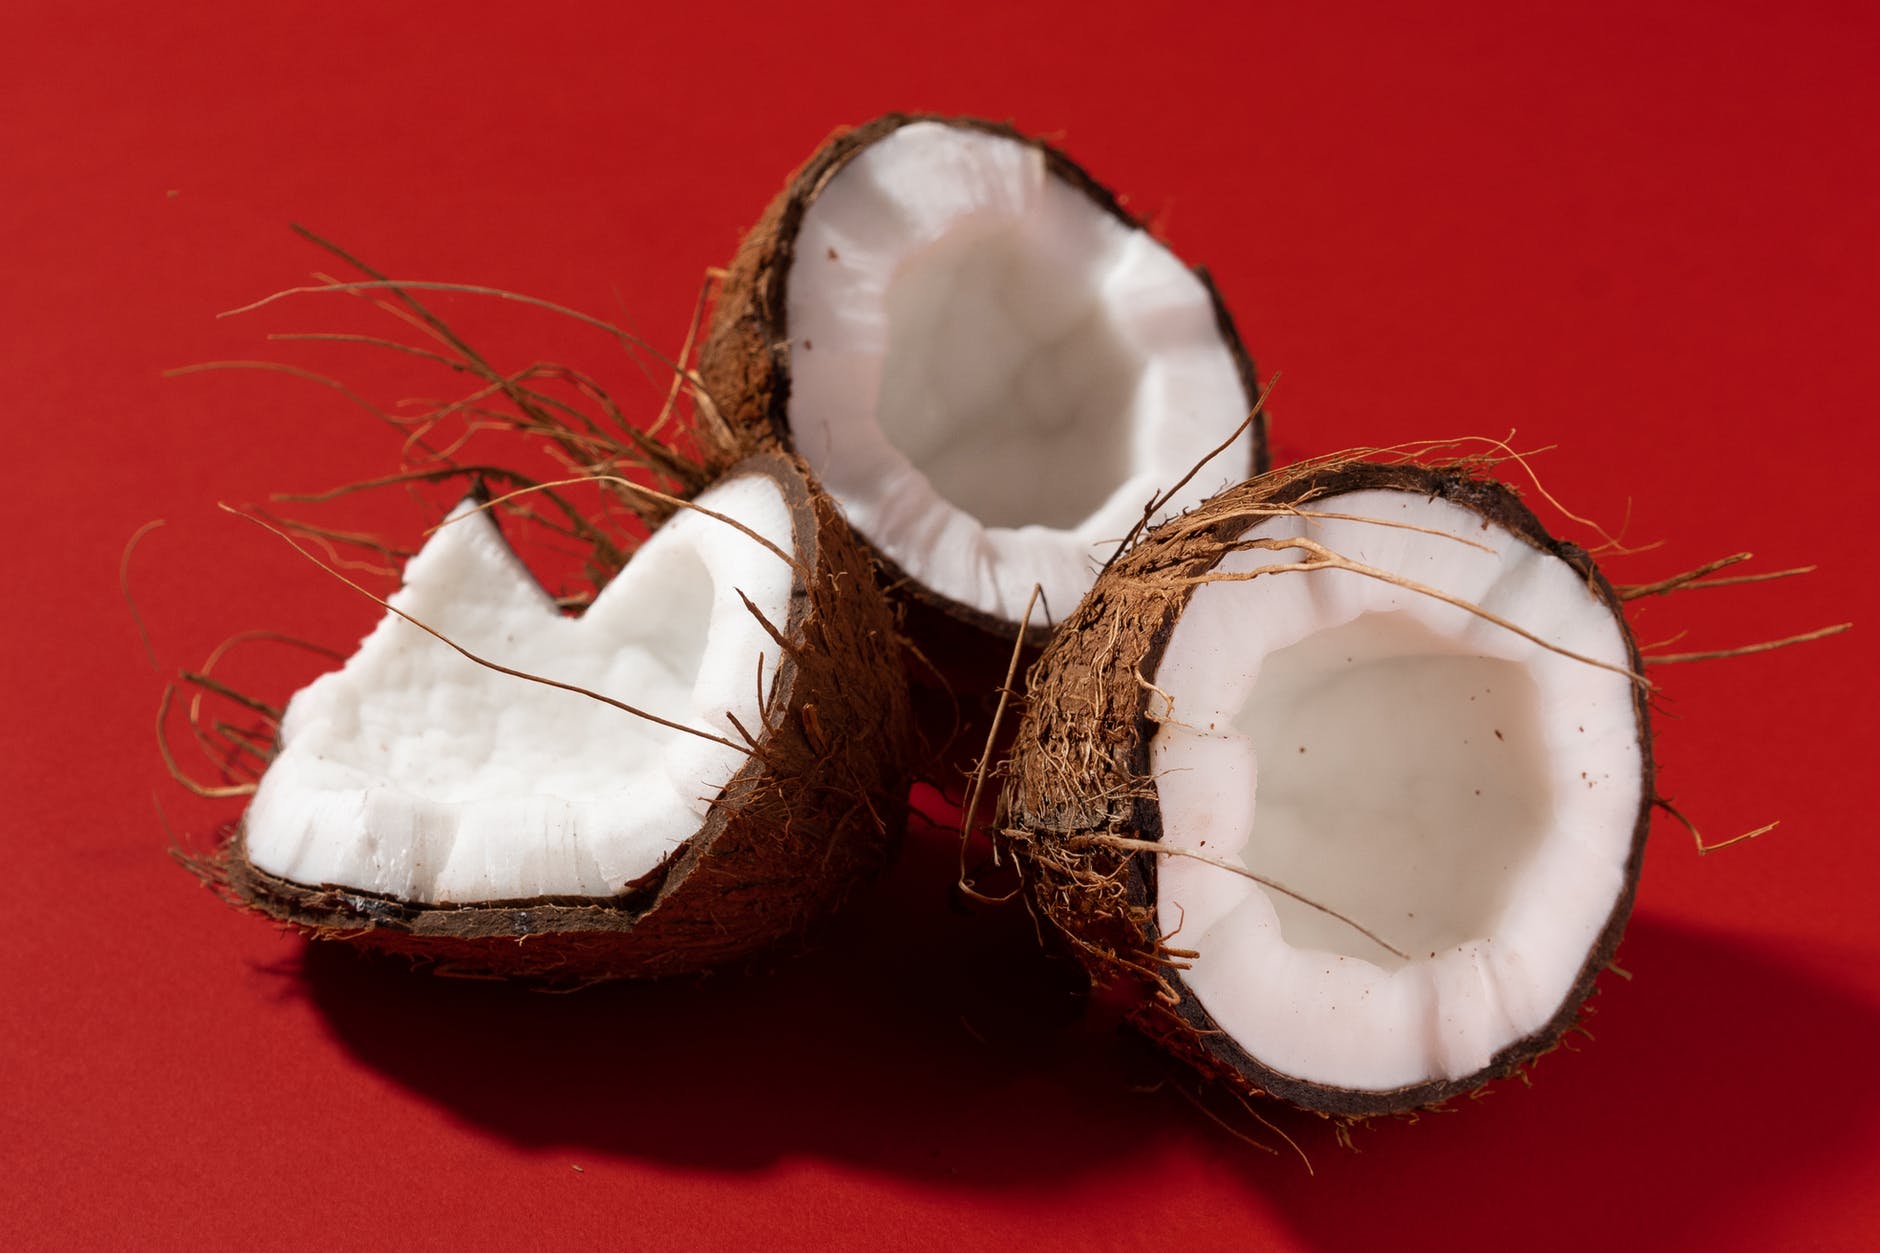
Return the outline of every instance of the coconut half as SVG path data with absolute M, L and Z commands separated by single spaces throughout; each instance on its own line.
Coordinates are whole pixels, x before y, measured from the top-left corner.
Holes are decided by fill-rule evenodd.
M 904 819 L 910 750 L 906 694 L 890 612 L 834 506 L 791 459 L 774 454 L 749 459 L 652 535 L 581 617 L 565 616 L 500 535 L 489 513 L 465 501 L 410 562 L 390 613 L 347 662 L 293 697 L 282 722 L 278 747 L 236 835 L 212 863 L 214 876 L 244 902 L 315 933 L 412 953 L 450 967 L 570 980 L 683 972 L 734 960 L 796 934 L 882 865 Z M 478 665 L 400 615 L 421 621 L 469 652 L 558 687 Z
M 1039 912 L 1059 927 L 1099 980 L 1137 988 L 1136 1022 L 1180 1057 L 1243 1093 L 1268 1092 L 1315 1111 L 1356 1116 L 1423 1108 L 1512 1072 L 1559 1041 L 1615 950 L 1633 898 L 1653 794 L 1646 703 L 1637 653 L 1614 592 L 1583 551 L 1552 539 L 1510 490 L 1454 470 L 1350 463 L 1251 480 L 1153 533 L 1112 568 L 1034 669 L 1000 820 Z
M 1241 426 L 1256 402 L 1255 372 L 1210 279 L 1184 265 L 1064 154 L 999 124 L 894 114 L 833 137 L 797 172 L 744 241 L 722 286 L 699 369 L 707 393 L 743 443 L 777 443 L 802 455 L 905 589 L 950 616 L 1012 639 L 1035 584 L 1043 590 L 1034 639 L 1072 610 L 1119 539 L 1141 520 L 1144 507 Z M 1265 464 L 1264 427 L 1257 422 L 1160 512 L 1167 517 Z

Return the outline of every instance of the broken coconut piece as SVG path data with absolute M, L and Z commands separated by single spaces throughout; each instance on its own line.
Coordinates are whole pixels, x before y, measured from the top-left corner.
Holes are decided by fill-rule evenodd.
M 1614 952 L 1632 901 L 1653 796 L 1646 705 L 1637 652 L 1612 589 L 1582 550 L 1552 539 L 1511 491 L 1460 470 L 1344 463 L 1253 479 L 1159 529 L 1115 564 L 1036 666 L 1003 800 L 1002 827 L 1038 911 L 1059 928 L 1099 981 L 1135 989 L 1133 1020 L 1178 1056 L 1241 1094 L 1270 1093 L 1310 1109 L 1353 1117 L 1425 1107 L 1509 1074 L 1560 1040 Z
M 1032 637 L 1072 610 L 1119 539 L 1141 520 L 1145 506 L 1242 425 L 1257 399 L 1253 367 L 1209 278 L 1186 267 L 1080 168 L 1050 146 L 986 121 L 891 115 L 833 137 L 798 171 L 743 242 L 722 286 L 699 369 L 705 389 L 742 444 L 775 442 L 802 454 L 896 578 L 919 601 L 1009 639 L 1016 635 L 1034 583 L 1044 592 Z M 1193 506 L 1211 492 L 1264 466 L 1264 427 L 1256 421 L 1157 516 Z
M 211 874 L 244 902 L 315 933 L 407 952 L 452 967 L 564 979 L 671 974 L 730 961 L 797 933 L 881 866 L 903 822 L 910 753 L 906 697 L 890 613 L 838 511 L 789 458 L 773 454 L 750 459 L 654 533 L 580 618 L 562 615 L 483 512 L 466 501 L 411 561 L 391 605 L 479 657 L 642 710 L 478 665 L 397 613 L 388 615 L 345 665 L 294 696 L 282 723 L 279 746 L 236 836 L 216 857 Z

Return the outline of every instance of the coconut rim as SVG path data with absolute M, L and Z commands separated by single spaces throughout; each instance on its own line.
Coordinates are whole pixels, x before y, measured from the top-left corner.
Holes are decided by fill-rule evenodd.
M 227 841 L 207 859 L 190 863 L 214 884 L 234 893 L 240 902 L 292 925 L 320 932 L 381 928 L 418 936 L 472 940 L 629 931 L 684 886 L 691 873 L 710 858 L 715 844 L 751 800 L 773 784 L 771 766 L 753 752 L 717 793 L 697 830 L 640 877 L 609 896 L 552 895 L 467 902 L 418 902 L 338 884 L 305 884 L 258 869 L 247 857 L 245 825 L 239 821 Z M 796 655 L 816 599 L 805 580 L 823 574 L 824 545 L 816 507 L 821 488 L 790 454 L 761 450 L 735 463 L 718 482 L 759 474 L 776 482 L 792 521 L 792 557 L 799 567 L 792 580 L 789 613 L 777 632 L 792 645 L 782 648 L 768 688 L 769 709 L 795 710 L 800 666 Z M 757 744 L 777 735 L 761 712 L 766 726 Z
M 863 149 L 909 124 L 930 123 L 969 130 L 1017 142 L 1041 154 L 1048 172 L 1075 187 L 1098 208 L 1130 228 L 1144 232 L 1179 261 L 1173 249 L 1077 163 L 1043 139 L 1025 135 L 1009 123 L 969 116 L 892 112 L 856 127 L 836 130 L 788 180 L 782 192 L 750 233 L 768 232 L 769 242 L 755 261 L 748 306 L 718 310 L 704 352 L 712 355 L 735 318 L 755 313 L 774 364 L 767 393 L 759 399 L 765 433 L 785 449 L 795 453 L 788 412 L 792 381 L 786 302 L 800 221 L 825 187 Z M 1057 629 L 1052 621 L 1023 624 L 961 602 L 929 588 L 858 531 L 857 535 L 882 571 L 884 583 L 971 627 L 1009 641 L 1023 634 L 1026 644 L 1043 644 Z M 1212 309 L 1216 328 L 1233 364 L 1250 412 L 1250 474 L 1264 473 L 1269 467 L 1267 415 L 1258 404 L 1260 389 L 1255 367 L 1215 281 L 1205 266 L 1184 266 L 1202 286 Z M 1061 608 L 1067 617 L 1074 606 Z
M 1158 853 L 1135 849 L 1120 857 L 1125 907 L 1143 965 L 1158 975 L 1158 987 L 1128 1012 L 1133 1025 L 1155 1040 L 1179 1036 L 1177 1050 L 1232 1087 L 1266 1093 L 1315 1112 L 1354 1119 L 1431 1107 L 1510 1075 L 1556 1046 L 1577 1020 L 1602 971 L 1613 959 L 1634 903 L 1655 796 L 1647 688 L 1636 680 L 1631 686 L 1640 764 L 1640 802 L 1616 899 L 1558 1009 L 1542 1026 L 1498 1049 L 1487 1065 L 1458 1079 L 1436 1079 L 1391 1089 L 1354 1089 L 1302 1079 L 1271 1069 L 1235 1043 L 1188 987 L 1157 917 Z M 1641 657 L 1617 592 L 1582 548 L 1554 538 L 1510 488 L 1475 476 L 1466 468 L 1351 461 L 1313 467 L 1276 485 L 1261 503 L 1297 507 L 1316 499 L 1363 490 L 1402 490 L 1453 503 L 1504 529 L 1537 550 L 1566 562 L 1615 619 L 1632 673 L 1641 673 Z M 1163 837 L 1159 792 L 1149 764 L 1156 726 L 1154 681 L 1175 629 L 1198 583 L 1174 588 L 1148 634 L 1136 668 L 1141 675 L 1127 747 L 1110 768 L 1135 780 L 1127 813 L 1136 838 L 1159 845 Z M 1214 549 L 1184 558 L 1185 575 L 1210 572 L 1226 554 L 1225 545 L 1263 523 L 1263 518 L 1230 517 L 1210 528 Z M 1056 921 L 1051 906 L 1033 894 L 1034 906 Z

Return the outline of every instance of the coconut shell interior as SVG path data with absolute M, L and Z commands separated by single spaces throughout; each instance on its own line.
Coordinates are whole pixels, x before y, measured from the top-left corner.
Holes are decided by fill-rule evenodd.
M 1060 151 L 1005 124 L 976 118 L 892 113 L 858 127 L 836 132 L 790 178 L 743 240 L 720 287 L 700 359 L 702 384 L 723 424 L 724 441 L 731 449 L 795 448 L 789 419 L 791 331 L 786 314 L 787 281 L 796 257 L 796 241 L 803 216 L 832 179 L 865 148 L 911 123 L 932 122 L 1010 139 L 1040 152 L 1049 174 L 1077 189 L 1097 208 L 1133 229 L 1147 229 L 1120 204 L 1116 196 Z M 875 556 L 889 585 L 899 594 L 971 630 L 1010 640 L 1019 633 L 1020 625 L 934 591 L 877 551 Z M 1205 268 L 1192 268 L 1211 301 L 1221 340 L 1230 353 L 1250 411 L 1259 395 L 1258 376 L 1218 290 Z M 1251 424 L 1251 465 L 1232 468 L 1231 473 L 1263 472 L 1268 466 L 1266 417 L 1262 411 Z M 1054 630 L 1042 614 L 1024 630 L 1029 642 L 1042 643 Z M 954 651 L 947 642 L 938 641 L 937 651 Z M 1071 606 L 1057 606 L 1060 616 Z
M 1304 506 L 1322 497 L 1375 488 L 1418 493 L 1458 504 L 1572 567 L 1620 625 L 1634 674 L 1640 662 L 1614 590 L 1583 550 L 1552 538 L 1514 493 L 1463 468 L 1345 463 L 1312 465 L 1256 479 L 1157 529 L 1111 568 L 1030 674 L 1025 716 L 1008 767 L 999 827 L 1024 877 L 1028 902 L 1099 985 L 1124 994 L 1135 1027 L 1205 1077 L 1240 1095 L 1271 1095 L 1328 1115 L 1355 1117 L 1410 1111 L 1440 1103 L 1516 1071 L 1555 1046 L 1574 1022 L 1619 943 L 1633 899 L 1651 812 L 1651 754 L 1646 689 L 1633 684 L 1633 704 L 1643 763 L 1643 789 L 1619 895 L 1557 1013 L 1541 1028 L 1501 1049 L 1486 1068 L 1458 1079 L 1418 1084 L 1391 1091 L 1356 1091 L 1276 1073 L 1239 1048 L 1182 981 L 1184 950 L 1163 936 L 1156 910 L 1158 858 L 1151 852 L 1119 849 L 1096 838 L 1111 834 L 1154 843 L 1163 837 L 1162 813 L 1149 761 L 1155 674 L 1198 576 L 1213 569 L 1243 533 L 1277 506 Z
M 771 624 L 781 653 L 751 755 L 714 800 L 700 829 L 650 872 L 613 897 L 559 897 L 444 905 L 411 903 L 335 885 L 292 883 L 258 869 L 249 860 L 241 830 L 192 868 L 234 900 L 313 936 L 411 956 L 450 973 L 519 976 L 555 983 L 680 974 L 736 962 L 775 945 L 792 943 L 885 865 L 904 828 L 913 735 L 895 621 L 864 554 L 837 509 L 794 458 L 774 450 L 745 459 L 731 473 L 766 475 L 779 485 L 794 517 L 798 570 L 786 622 Z

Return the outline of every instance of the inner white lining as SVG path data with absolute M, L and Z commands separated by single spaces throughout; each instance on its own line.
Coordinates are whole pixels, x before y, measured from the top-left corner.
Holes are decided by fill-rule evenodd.
M 1512 871 L 1528 860 L 1550 826 L 1555 779 L 1543 753 L 1538 689 L 1523 667 L 1513 661 L 1457 654 L 1425 624 L 1400 612 L 1366 614 L 1272 653 L 1247 703 L 1230 725 L 1251 740 L 1256 762 L 1267 763 L 1258 795 L 1259 818 L 1241 855 L 1246 863 L 1308 897 L 1385 931 L 1393 948 L 1428 955 L 1488 934 L 1506 902 Z M 1355 956 L 1392 970 L 1404 960 L 1340 920 L 1284 894 L 1269 893 L 1287 944 Z
M 344 666 L 294 695 L 282 722 L 280 752 L 264 775 L 245 820 L 248 856 L 258 868 L 293 882 L 342 885 L 428 904 L 617 893 L 697 831 L 712 799 L 747 759 L 742 751 L 648 722 L 590 698 L 495 672 L 471 662 L 394 614 L 386 616 Z M 779 628 L 787 621 L 794 573 L 778 556 L 724 523 L 687 509 L 657 530 L 579 619 L 562 615 L 489 521 L 465 503 L 410 562 L 393 604 L 484 658 L 598 692 L 676 722 L 739 742 L 728 714 L 749 728 L 758 725 L 757 684 L 774 676 L 778 650 L 738 597 L 741 590 Z M 745 474 L 700 495 L 700 505 L 736 519 L 792 552 L 793 518 L 778 484 L 767 476 Z
M 1624 676 L 1563 657 L 1454 606 L 1347 571 L 1275 574 L 1199 588 L 1175 630 L 1155 681 L 1173 704 L 1151 745 L 1167 844 L 1245 866 L 1349 918 L 1409 955 L 1406 962 L 1324 912 L 1189 857 L 1160 858 L 1158 920 L 1200 956 L 1183 978 L 1210 1013 L 1254 1057 L 1283 1075 L 1358 1090 L 1385 1090 L 1478 1072 L 1499 1049 L 1542 1027 L 1560 1007 L 1620 893 L 1643 786 L 1630 683 Z M 1571 568 L 1457 506 L 1405 492 L 1359 492 L 1316 503 L 1314 509 L 1437 528 L 1469 543 L 1360 521 L 1276 519 L 1257 528 L 1262 536 L 1308 534 L 1341 554 L 1465 598 L 1567 649 L 1623 668 L 1627 653 L 1617 623 Z M 1243 551 L 1222 562 L 1224 573 L 1283 562 L 1298 554 Z
M 861 151 L 828 182 L 802 218 L 785 301 L 791 344 L 790 422 L 796 445 L 862 533 L 905 571 L 944 596 L 1014 621 L 1037 583 L 1053 618 L 1064 618 L 1087 590 L 1097 565 L 1158 490 L 1171 486 L 1245 418 L 1249 403 L 1207 290 L 1164 246 L 1098 207 L 1084 192 L 1049 174 L 1040 151 L 1006 137 L 926 121 L 905 126 Z M 1163 511 L 1189 507 L 1247 472 L 1252 438 L 1244 434 Z

